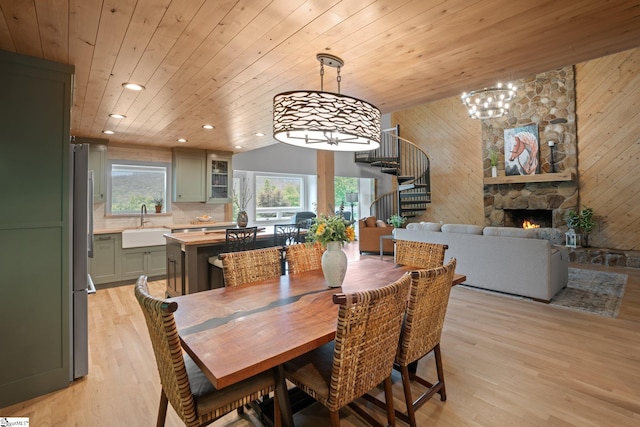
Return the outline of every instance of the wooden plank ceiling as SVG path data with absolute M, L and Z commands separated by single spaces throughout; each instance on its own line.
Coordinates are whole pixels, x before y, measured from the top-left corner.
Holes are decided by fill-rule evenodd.
M 72 135 L 105 139 L 102 131 L 108 128 L 116 132 L 106 138 L 115 143 L 170 147 L 177 145 L 240 152 L 272 144 L 272 97 L 279 92 L 298 89 L 320 90 L 320 76 L 316 53 L 328 51 L 346 61 L 342 71 L 341 93 L 369 101 L 386 113 L 448 97 L 503 81 L 519 78 L 640 46 L 640 1 L 570 1 L 456 0 L 133 0 L 0 0 L 0 49 L 74 65 L 76 70 L 72 116 Z M 326 69 L 324 90 L 337 92 L 335 69 Z M 121 84 L 132 80 L 147 87 L 142 93 L 124 90 Z M 113 112 L 127 116 L 119 120 L 107 116 Z M 202 124 L 214 124 L 215 130 L 202 130 Z M 181 137 L 189 139 L 183 145 L 175 141 Z

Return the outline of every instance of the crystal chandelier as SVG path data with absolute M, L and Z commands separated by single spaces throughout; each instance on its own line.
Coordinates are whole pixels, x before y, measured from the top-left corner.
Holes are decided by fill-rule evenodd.
M 279 93 L 273 99 L 273 136 L 279 141 L 298 146 L 330 151 L 364 151 L 376 149 L 380 146 L 380 111 L 375 106 L 359 99 L 346 96 L 340 94 L 340 71 L 344 63 L 339 57 L 322 53 L 316 56 L 320 63 L 321 91 L 302 90 Z M 324 66 L 337 68 L 338 93 L 324 92 L 323 84 Z
M 467 107 L 468 111 L 469 117 L 475 119 L 490 119 L 500 117 L 508 113 L 509 108 L 509 104 L 515 97 L 517 88 L 510 83 L 505 87 L 499 82 L 495 87 L 486 88 L 462 94 L 461 99 L 463 104 Z

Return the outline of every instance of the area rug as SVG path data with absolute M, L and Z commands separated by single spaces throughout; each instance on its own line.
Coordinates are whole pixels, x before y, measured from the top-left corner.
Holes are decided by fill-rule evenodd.
M 594 313 L 609 317 L 617 317 L 624 293 L 627 278 L 627 274 L 622 274 L 575 268 L 569 268 L 568 281 L 566 288 L 562 289 L 550 302 L 550 304 L 576 310 Z

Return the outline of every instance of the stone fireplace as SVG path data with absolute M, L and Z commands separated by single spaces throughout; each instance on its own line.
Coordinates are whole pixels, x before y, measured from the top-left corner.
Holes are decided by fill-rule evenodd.
M 513 103 L 507 116 L 498 119 L 482 121 L 484 188 L 485 225 L 523 227 L 520 216 L 513 217 L 513 210 L 539 215 L 544 227 L 567 229 L 564 217 L 567 211 L 577 209 L 579 197 L 577 171 L 577 155 L 575 105 L 575 83 L 573 67 L 568 66 L 514 82 L 518 89 L 517 100 Z M 504 131 L 534 123 L 538 125 L 540 174 L 532 175 L 505 176 L 504 163 Z M 499 153 L 497 178 L 492 178 L 489 154 L 493 151 Z
M 536 219 L 544 220 L 544 227 L 566 228 L 566 222 L 564 218 L 567 211 L 576 209 L 578 200 L 578 184 L 573 181 L 553 182 L 518 184 L 505 184 L 485 185 L 484 203 L 485 207 L 485 225 L 522 227 L 521 216 L 513 218 L 513 211 L 520 211 L 519 215 L 530 213 L 536 213 Z

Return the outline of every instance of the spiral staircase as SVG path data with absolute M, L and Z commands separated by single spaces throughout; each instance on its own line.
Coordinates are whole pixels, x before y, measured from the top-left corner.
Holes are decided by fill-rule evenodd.
M 355 153 L 355 163 L 367 163 L 371 166 L 380 168 L 381 172 L 395 176 L 396 180 L 396 190 L 381 195 L 373 201 L 370 208 L 371 214 L 381 219 L 385 219 L 396 213 L 408 218 L 417 216 L 426 210 L 431 201 L 430 180 L 430 166 L 429 159 L 426 153 L 413 143 L 399 136 L 399 125 L 395 128 L 384 130 L 381 135 L 380 147 L 376 150 L 359 152 Z

